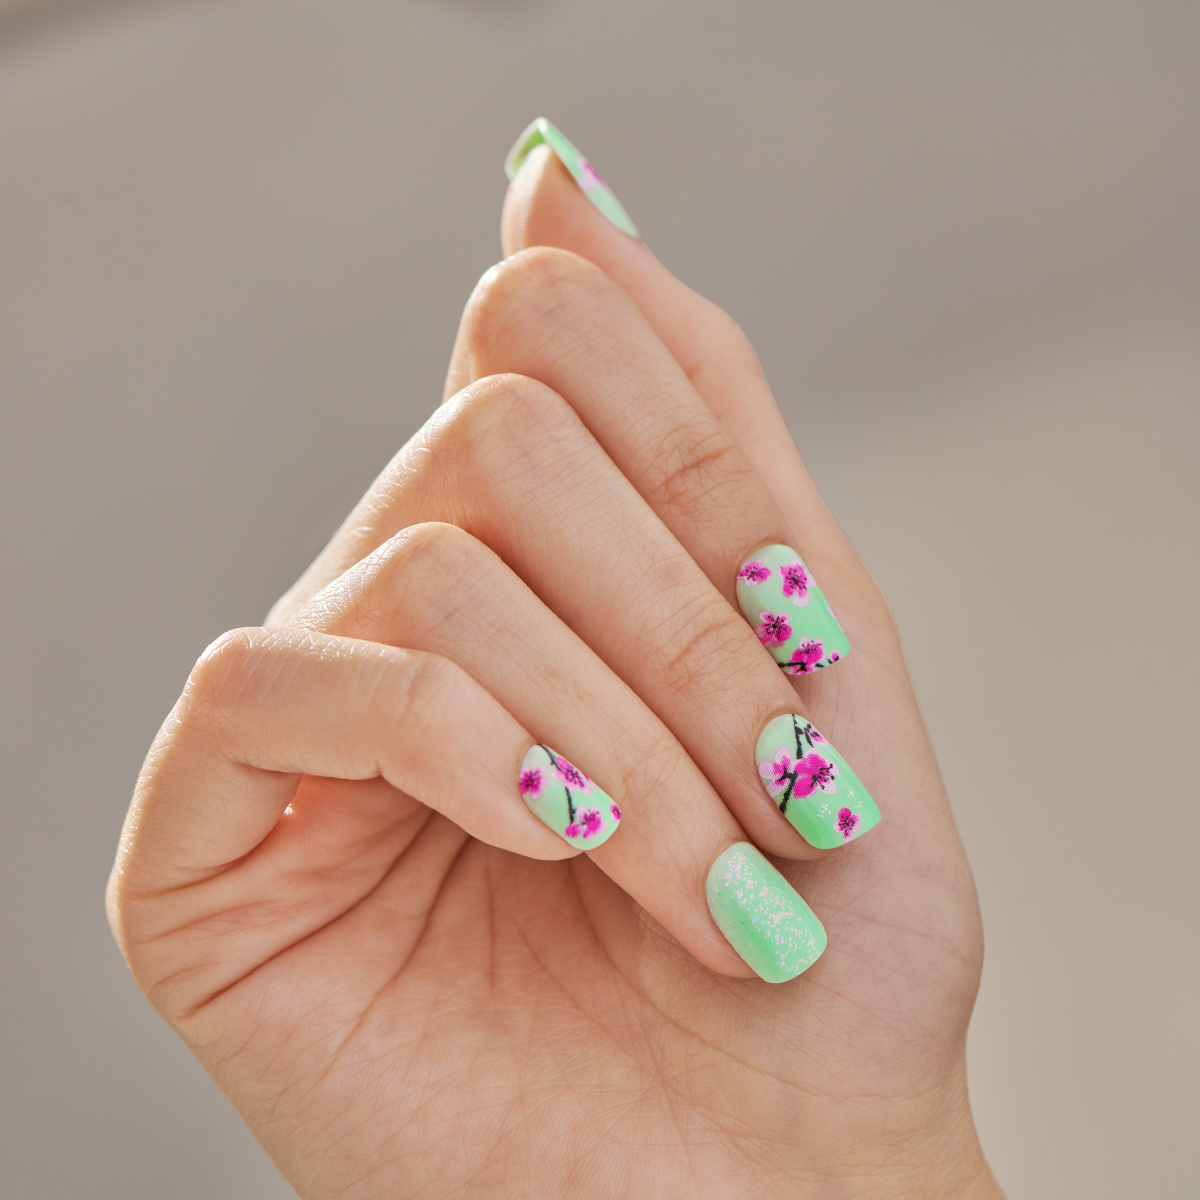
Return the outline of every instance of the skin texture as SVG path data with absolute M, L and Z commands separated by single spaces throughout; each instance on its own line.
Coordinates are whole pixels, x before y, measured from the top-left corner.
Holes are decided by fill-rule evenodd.
M 484 280 L 465 316 L 446 390 L 457 396 L 394 462 L 263 630 L 236 631 L 209 649 L 151 751 L 132 806 L 108 897 L 113 927 L 139 984 L 221 1086 L 301 1197 L 931 1197 L 998 1196 L 974 1135 L 965 1086 L 965 1036 L 983 956 L 976 894 L 886 604 L 814 490 L 743 337 L 726 316 L 673 280 L 643 246 L 603 221 L 544 147 L 531 154 L 509 194 L 503 224 L 508 267 Z M 746 837 L 764 846 L 824 923 L 830 947 L 802 977 L 776 987 L 751 976 L 700 907 L 704 874 L 721 849 Z M 763 799 L 751 749 L 762 723 L 779 711 L 805 712 L 854 766 L 885 814 L 866 838 L 825 853 L 809 847 Z M 854 652 L 816 677 L 785 681 L 734 608 L 733 571 L 756 541 L 798 546 L 843 622 Z M 535 736 L 570 756 L 628 808 L 621 829 L 592 856 L 577 856 L 520 806 L 515 771 Z M 576 467 L 553 478 L 570 502 L 542 517 L 521 502 L 550 468 L 531 452 L 539 431 Z M 613 336 L 633 371 L 593 370 L 586 349 L 603 343 L 618 292 L 625 316 Z M 661 412 L 621 440 L 650 393 L 674 395 L 675 426 Z M 617 562 L 630 544 L 656 565 L 650 586 Z M 515 329 L 549 329 L 557 312 L 580 338 L 512 337 Z M 637 460 L 645 444 L 677 451 Z

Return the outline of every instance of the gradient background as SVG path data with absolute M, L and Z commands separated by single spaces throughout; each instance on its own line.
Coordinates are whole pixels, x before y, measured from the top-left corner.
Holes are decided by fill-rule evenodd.
M 260 621 L 378 470 L 435 406 L 461 305 L 498 250 L 503 154 L 532 116 L 547 114 L 598 164 L 665 263 L 736 316 L 754 340 L 818 484 L 892 600 L 979 885 L 988 956 L 969 1049 L 979 1133 L 1009 1197 L 1186 1200 L 1198 1196 L 1197 783 L 1200 574 L 1200 6 L 1192 1 L 818 4 L 793 0 L 210 0 L 0 5 L 0 390 L 4 538 L 0 1005 L 0 1170 L 5 1194 L 25 1200 L 265 1200 L 290 1194 L 223 1098 L 136 991 L 107 932 L 101 895 L 138 765 L 199 651 L 227 627 Z

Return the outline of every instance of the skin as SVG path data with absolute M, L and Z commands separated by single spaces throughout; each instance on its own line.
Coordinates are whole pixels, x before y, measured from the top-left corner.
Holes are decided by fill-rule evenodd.
M 543 147 L 510 188 L 502 225 L 507 263 L 485 277 L 467 309 L 446 387 L 451 399 L 402 452 L 262 630 L 233 631 L 206 652 L 150 752 L 130 812 L 108 895 L 111 924 L 139 984 L 220 1085 L 302 1197 L 566 1196 L 999 1197 L 975 1137 L 965 1086 L 965 1036 L 983 957 L 975 890 L 886 604 L 814 490 L 745 339 L 725 315 L 672 279 L 644 246 L 605 223 Z M 710 923 L 702 878 L 721 849 L 747 837 L 766 849 L 826 924 L 830 948 L 802 977 L 779 986 L 755 979 Z M 760 727 L 780 710 L 807 713 L 856 768 L 885 814 L 879 827 L 844 849 L 813 851 L 775 811 L 757 783 L 751 747 Z M 785 680 L 732 605 L 734 569 L 744 552 L 775 539 L 800 548 L 846 627 L 853 653 L 816 677 Z M 584 767 L 627 811 L 620 830 L 599 850 L 580 856 L 532 817 L 515 791 L 517 766 L 536 736 Z

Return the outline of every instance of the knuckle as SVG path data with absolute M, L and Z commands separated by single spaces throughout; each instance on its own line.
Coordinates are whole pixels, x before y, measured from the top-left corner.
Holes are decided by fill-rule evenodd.
M 475 383 L 460 396 L 446 424 L 446 436 L 454 453 L 472 463 L 529 442 L 535 432 L 545 435 L 564 428 L 569 423 L 579 424 L 566 402 L 545 384 L 523 375 L 505 373 L 487 376 Z
M 428 591 L 431 586 L 440 591 L 454 587 L 463 577 L 478 571 L 484 558 L 491 554 L 479 541 L 456 525 L 440 522 L 430 522 L 406 528 L 390 543 L 385 564 L 388 576 L 394 581 L 402 581 L 417 594 Z
M 660 630 L 655 642 L 654 665 L 662 685 L 675 695 L 692 700 L 723 691 L 730 667 L 745 651 L 747 627 L 719 595 L 714 595 L 697 600 L 672 616 L 669 626 Z
M 189 677 L 184 693 L 188 709 L 212 713 L 223 708 L 228 697 L 253 670 L 260 658 L 264 639 L 270 635 L 260 628 L 245 627 L 228 631 L 211 643 L 199 657 Z
M 684 421 L 667 431 L 660 437 L 659 448 L 651 462 L 649 485 L 661 503 L 679 515 L 693 518 L 713 508 L 714 493 L 738 493 L 752 480 L 752 469 L 731 438 L 712 421 Z
M 530 316 L 568 312 L 580 299 L 620 292 L 606 274 L 589 261 L 569 251 L 553 247 L 533 247 L 520 252 L 489 270 L 480 281 L 467 305 L 464 326 L 468 341 L 484 347 L 516 326 L 527 326 Z
M 326 596 L 320 621 L 325 632 L 352 632 L 355 637 L 392 641 L 401 630 L 413 631 L 439 598 L 455 592 L 465 581 L 485 571 L 485 561 L 492 554 L 485 546 L 458 526 L 443 522 L 426 522 L 403 529 L 353 571 L 347 573 Z
M 449 418 L 441 451 L 459 481 L 466 483 L 478 500 L 480 494 L 515 495 L 537 478 L 544 485 L 556 479 L 573 477 L 599 459 L 594 440 L 569 404 L 548 386 L 522 375 L 505 374 L 486 377 L 465 391 L 455 400 L 455 411 Z

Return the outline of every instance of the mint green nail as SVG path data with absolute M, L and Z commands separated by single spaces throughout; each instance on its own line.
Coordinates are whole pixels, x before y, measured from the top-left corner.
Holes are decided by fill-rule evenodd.
M 802 973 L 820 957 L 827 945 L 826 931 L 803 899 L 779 872 L 752 844 L 739 842 L 726 849 L 711 866 L 706 882 L 707 902 L 715 923 L 733 948 L 760 977 L 769 983 L 782 983 Z
M 858 837 L 879 823 L 881 812 L 853 770 L 807 719 L 797 714 L 786 714 L 769 721 L 758 738 L 755 756 L 759 773 L 768 792 L 788 820 L 812 846 L 832 849 Z
M 566 759 L 540 743 L 532 747 L 523 760 L 519 775 L 519 790 L 529 807 L 540 820 L 571 845 L 584 850 L 592 850 L 605 842 L 616 831 L 622 816 L 619 806 L 593 781 Z
M 787 675 L 808 674 L 837 662 L 849 651 L 849 643 L 837 619 L 808 568 L 794 549 L 781 543 L 762 547 L 742 563 L 737 573 L 736 590 L 740 607 L 762 642 Z
M 505 170 L 510 181 L 514 178 L 528 154 L 537 144 L 548 144 L 591 202 L 610 222 L 627 234 L 636 238 L 641 236 L 616 196 L 592 166 L 557 128 L 544 118 L 536 118 L 516 141 L 505 161 Z

